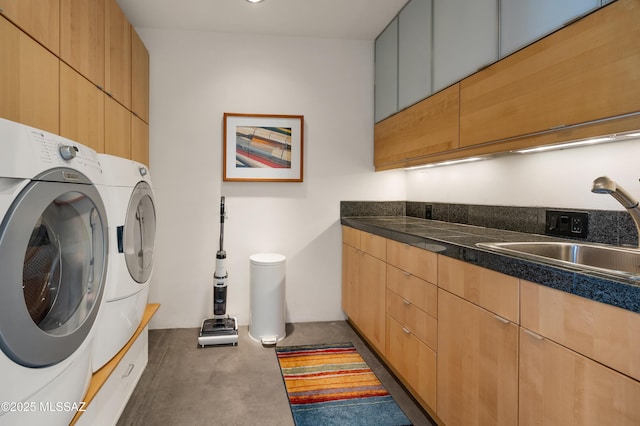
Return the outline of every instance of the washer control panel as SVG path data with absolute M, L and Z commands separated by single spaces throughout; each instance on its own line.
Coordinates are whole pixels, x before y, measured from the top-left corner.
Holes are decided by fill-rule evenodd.
M 89 171 L 102 173 L 101 167 L 98 161 L 96 152 L 93 149 L 60 136 L 32 128 L 29 128 L 29 135 L 36 151 L 39 153 L 39 158 L 42 163 L 53 166 L 71 166 L 82 171 Z

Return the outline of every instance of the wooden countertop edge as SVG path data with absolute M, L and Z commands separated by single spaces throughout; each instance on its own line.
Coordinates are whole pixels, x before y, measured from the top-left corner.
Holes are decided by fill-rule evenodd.
M 100 369 L 93 374 L 86 394 L 84 398 L 85 405 L 84 408 L 86 410 L 99 391 L 123 358 L 137 339 L 159 308 L 161 304 L 153 303 L 147 305 L 140 324 L 131 338 L 121 350 L 106 364 Z M 83 412 L 81 411 L 75 415 L 70 424 L 73 425 L 78 421 Z

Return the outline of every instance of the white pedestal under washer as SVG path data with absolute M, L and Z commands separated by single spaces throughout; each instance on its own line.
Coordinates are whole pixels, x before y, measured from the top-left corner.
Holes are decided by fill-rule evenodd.
M 131 160 L 104 154 L 98 154 L 98 159 L 105 174 L 107 215 L 109 223 L 109 237 L 111 241 L 105 293 L 98 317 L 92 365 L 94 371 L 100 368 L 107 362 L 124 346 L 134 333 L 142 318 L 148 299 L 149 283 L 153 267 L 153 254 L 155 235 L 156 220 L 151 178 L 145 165 Z
M 91 377 L 91 359 L 95 322 L 105 287 L 108 250 L 107 217 L 100 186 L 103 176 L 95 151 L 62 137 L 0 118 L 0 140 L 3 144 L 0 159 L 0 344 L 0 425 L 67 425 L 80 407 Z

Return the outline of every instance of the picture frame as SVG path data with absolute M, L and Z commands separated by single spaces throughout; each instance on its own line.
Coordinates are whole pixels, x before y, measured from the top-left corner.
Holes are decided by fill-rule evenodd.
M 223 181 L 303 182 L 303 165 L 304 117 L 300 115 L 279 115 L 257 114 L 224 113 L 223 136 Z

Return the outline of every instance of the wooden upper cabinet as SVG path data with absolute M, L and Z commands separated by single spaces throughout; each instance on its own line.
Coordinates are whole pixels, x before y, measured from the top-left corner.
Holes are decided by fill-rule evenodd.
M 90 147 L 99 153 L 105 153 L 104 134 L 104 93 L 93 84 L 66 64 L 60 63 L 60 135 Z
M 131 29 L 131 68 L 132 76 L 131 111 L 147 123 L 149 123 L 149 54 L 141 39 L 133 27 Z
M 105 126 L 104 130 L 105 140 L 105 153 L 131 159 L 131 113 L 113 99 L 105 95 Z
M 131 117 L 131 159 L 148 166 L 149 164 L 149 125 L 133 114 Z
M 383 170 L 387 168 L 402 167 L 409 165 L 412 159 L 458 148 L 459 118 L 459 83 L 448 88 L 408 108 L 400 113 L 390 117 L 376 124 L 374 130 L 374 163 L 377 170 Z
M 124 106 L 129 109 L 131 108 L 131 25 L 118 5 L 115 0 L 105 0 L 105 84 L 104 89 L 107 94 L 115 99 Z
M 640 3 L 636 0 L 619 0 L 614 3 L 556 32 L 526 48 L 463 80 L 460 87 L 460 147 L 466 147 L 594 121 L 640 111 Z
M 20 30 L 5 18 L 0 15 L 0 83 L 0 117 L 21 123 L 54 133 L 59 133 L 59 59 L 54 55 Z
M 105 6 L 104 0 L 60 0 L 60 58 L 100 88 L 104 88 L 105 50 L 105 18 Z
M 40 43 L 56 55 L 59 55 L 60 43 L 59 33 L 60 23 L 60 0 L 0 0 L 0 9 L 2 14 Z

